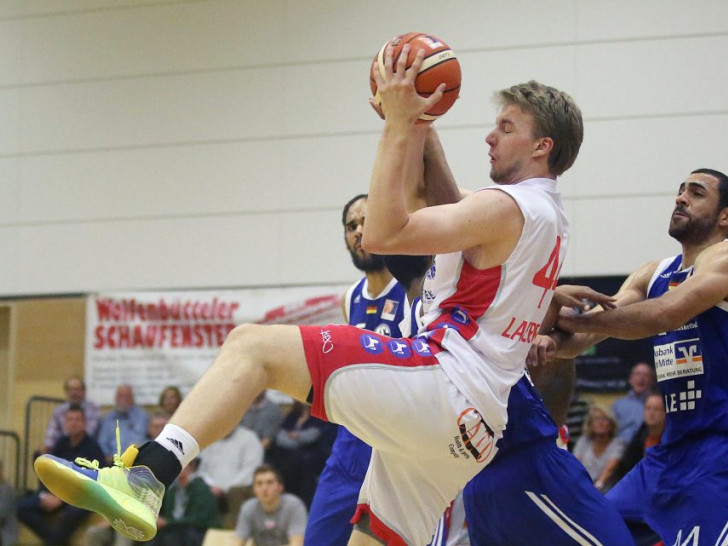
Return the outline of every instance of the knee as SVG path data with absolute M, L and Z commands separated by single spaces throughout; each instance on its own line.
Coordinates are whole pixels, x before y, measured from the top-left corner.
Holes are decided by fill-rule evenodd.
M 261 336 L 262 336 L 264 327 L 260 325 L 246 323 L 237 326 L 229 332 L 221 349 L 248 355 L 253 355 L 259 349 Z

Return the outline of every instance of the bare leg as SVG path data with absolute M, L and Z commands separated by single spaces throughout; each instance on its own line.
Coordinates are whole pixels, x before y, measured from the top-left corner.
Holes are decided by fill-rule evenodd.
M 256 396 L 266 388 L 279 390 L 301 401 L 305 400 L 311 388 L 311 381 L 305 357 L 300 331 L 297 326 L 279 325 L 242 325 L 231 331 L 212 364 L 182 403 L 170 421 L 193 436 L 201 449 L 222 438 L 238 424 Z

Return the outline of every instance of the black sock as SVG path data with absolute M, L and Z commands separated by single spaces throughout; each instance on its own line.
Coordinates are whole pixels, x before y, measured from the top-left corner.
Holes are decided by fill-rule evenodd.
M 181 464 L 176 455 L 155 441 L 149 441 L 142 445 L 134 462 L 134 466 L 140 465 L 148 467 L 159 481 L 164 484 L 165 488 L 168 488 L 180 473 L 182 469 Z

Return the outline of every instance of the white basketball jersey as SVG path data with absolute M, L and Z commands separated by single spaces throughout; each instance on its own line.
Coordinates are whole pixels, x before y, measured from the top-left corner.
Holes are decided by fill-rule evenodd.
M 496 267 L 479 270 L 470 265 L 460 252 L 438 255 L 426 277 L 423 289 L 424 326 L 420 329 L 454 356 L 440 359 L 444 370 L 455 385 L 477 408 L 490 414 L 501 413 L 493 404 L 504 410 L 510 388 L 522 377 L 525 359 L 551 301 L 567 246 L 569 234 L 568 221 L 554 180 L 541 178 L 527 180 L 514 185 L 494 186 L 480 191 L 504 191 L 514 199 L 522 211 L 525 221 L 520 239 L 506 262 Z M 500 423 L 489 423 L 500 430 Z

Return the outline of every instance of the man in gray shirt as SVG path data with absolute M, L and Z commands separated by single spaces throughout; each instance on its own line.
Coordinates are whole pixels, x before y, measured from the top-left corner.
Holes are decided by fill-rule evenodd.
M 241 508 L 236 527 L 237 546 L 302 546 L 307 517 L 305 505 L 299 498 L 294 495 L 283 492 L 284 488 L 281 477 L 277 470 L 269 465 L 262 465 L 255 470 L 253 485 L 255 497 L 245 502 Z

